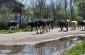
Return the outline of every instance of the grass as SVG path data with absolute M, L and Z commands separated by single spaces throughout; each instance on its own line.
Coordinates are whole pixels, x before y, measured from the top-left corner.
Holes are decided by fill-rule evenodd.
M 85 40 L 83 41 L 74 47 L 70 49 L 65 51 L 63 54 L 64 55 L 80 55 L 85 52 Z
M 5 34 L 10 33 L 21 32 L 26 32 L 31 30 L 28 28 L 22 28 L 24 29 L 12 30 L 4 30 L 6 29 L 0 30 L 0 33 L 7 33 Z

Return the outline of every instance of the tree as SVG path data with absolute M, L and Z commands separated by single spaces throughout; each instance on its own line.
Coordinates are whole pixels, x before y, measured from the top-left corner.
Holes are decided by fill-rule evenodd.
M 78 6 L 79 8 L 79 15 L 82 16 L 85 20 L 85 7 L 84 9 L 85 5 L 85 0 L 81 0 L 83 1 L 80 1 Z
M 70 8 L 71 20 L 73 20 L 73 15 L 72 17 L 73 11 L 73 0 L 70 0 Z
M 55 4 L 54 0 L 50 0 L 50 4 L 52 16 L 53 16 L 53 20 L 56 20 L 56 10 L 57 12 L 56 6 L 56 2 Z
M 14 8 L 12 12 L 16 14 L 18 14 L 19 12 L 20 16 L 20 23 L 19 21 L 20 24 L 20 28 L 21 26 L 21 19 L 22 13 L 24 9 L 24 5 L 22 3 L 18 2 L 17 2 L 15 7 Z

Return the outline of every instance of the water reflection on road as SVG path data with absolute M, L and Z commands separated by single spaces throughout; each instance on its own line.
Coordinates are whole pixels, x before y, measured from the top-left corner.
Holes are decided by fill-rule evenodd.
M 44 42 L 33 45 L 23 44 L 25 45 L 0 45 L 0 54 L 13 54 L 20 55 L 18 54 L 31 55 L 60 55 L 58 54 L 62 52 L 61 51 L 71 47 L 72 45 L 76 44 L 80 41 L 84 39 L 85 39 L 83 36 L 72 36 L 68 37 L 64 37 L 56 40 Z

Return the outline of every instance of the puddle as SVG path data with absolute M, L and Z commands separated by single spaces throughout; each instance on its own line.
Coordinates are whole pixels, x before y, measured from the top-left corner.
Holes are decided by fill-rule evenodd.
M 28 44 L 14 45 L 0 45 L 0 54 L 5 54 L 3 55 L 10 54 L 14 54 L 18 55 L 22 54 L 27 55 L 58 55 L 62 52 L 61 51 L 69 48 L 73 46 L 74 45 L 75 45 L 82 40 L 84 40 L 85 39 L 85 35 L 81 35 L 77 36 L 68 36 L 61 38 L 48 41 L 37 43 L 32 45 Z M 32 43 L 31 42 L 31 44 L 32 44 Z
M 19 52 L 24 49 L 25 45 L 0 45 L 0 54 L 14 54 Z

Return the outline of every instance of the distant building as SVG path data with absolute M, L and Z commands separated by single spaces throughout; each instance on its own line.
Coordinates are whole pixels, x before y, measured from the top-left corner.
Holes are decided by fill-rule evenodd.
M 13 21 L 20 23 L 19 22 L 20 18 L 18 17 L 20 16 L 16 15 L 13 17 Z

